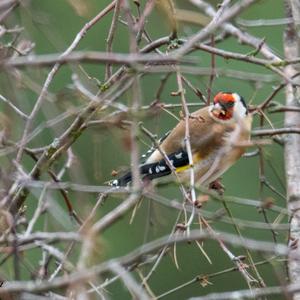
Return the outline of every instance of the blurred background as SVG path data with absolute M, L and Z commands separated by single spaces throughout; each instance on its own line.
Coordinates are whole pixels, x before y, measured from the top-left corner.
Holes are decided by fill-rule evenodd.
M 288 219 L 285 213 L 285 183 L 282 147 L 275 142 L 268 146 L 263 147 L 262 154 L 243 158 L 223 176 L 222 181 L 225 187 L 226 204 L 233 218 L 229 217 L 222 201 L 212 198 L 203 204 L 202 210 L 213 229 L 236 234 L 235 226 L 231 224 L 233 219 L 243 237 L 274 242 L 274 236 L 270 230 L 245 225 L 245 221 L 266 222 L 266 217 L 270 223 L 286 224 Z M 84 24 L 112 1 L 59 0 L 45 1 L 23 1 L 4 21 L 5 28 L 20 28 L 19 34 L 4 34 L 1 39 L 1 57 L 11 56 L 19 45 L 32 45 L 31 53 L 38 54 L 62 53 L 71 43 Z M 78 91 L 74 83 L 74 73 L 91 92 L 96 93 L 105 81 L 105 64 L 83 64 L 77 65 L 64 65 L 55 76 L 48 90 L 47 97 L 33 125 L 33 129 L 42 128 L 41 132 L 32 139 L 28 146 L 32 148 L 44 147 L 66 130 L 76 116 L 76 112 L 89 102 Z M 111 179 L 112 170 L 124 170 L 130 166 L 129 131 L 113 126 L 99 126 L 95 125 L 85 130 L 72 147 L 73 161 L 71 166 L 62 177 L 62 181 L 101 186 Z M 124 255 L 146 242 L 171 233 L 177 219 L 178 211 L 144 197 L 137 207 L 99 236 L 96 249 L 89 264 L 98 264 L 108 259 Z M 212 274 L 235 266 L 215 241 L 203 241 L 202 246 L 209 257 L 209 261 L 195 243 L 183 243 L 176 246 L 178 267 L 174 259 L 174 250 L 171 246 L 148 283 L 154 295 L 158 296 L 200 275 Z M 281 78 L 265 68 L 248 63 L 215 56 L 216 74 L 212 86 L 212 96 L 219 91 L 234 91 L 243 96 L 248 104 L 256 105 L 263 102 L 281 82 Z M 265 41 L 279 57 L 283 57 L 282 41 L 284 24 L 266 25 L 268 20 L 284 18 L 283 1 L 266 0 L 259 1 L 240 15 L 234 22 L 249 33 Z M 26 114 L 30 114 L 50 69 L 26 67 L 18 70 L 0 73 L 0 93 L 11 101 Z M 182 299 L 217 292 L 249 288 L 239 272 L 232 271 L 191 284 L 162 298 L 167 299 Z M 35 227 L 36 231 L 72 231 L 78 227 L 68 215 L 66 207 L 59 191 L 46 192 L 47 212 L 40 217 Z M 200 30 L 205 19 L 203 12 L 189 2 L 177 0 L 175 5 L 179 13 L 178 38 L 186 38 Z M 266 261 L 257 267 L 260 274 L 267 286 L 273 286 L 286 281 L 285 261 L 251 251 L 253 262 Z M 139 117 L 145 127 L 160 137 L 177 123 L 175 116 L 179 117 L 181 107 L 167 110 L 159 109 Z M 76 50 L 106 51 L 106 40 L 112 19 L 111 11 L 88 32 Z M 198 67 L 198 74 L 185 74 L 186 78 L 206 96 L 210 78 L 212 55 L 200 50 L 192 53 L 193 67 Z M 170 24 L 165 12 L 158 4 L 146 20 L 145 28 L 152 40 L 170 35 Z M 12 141 L 19 141 L 24 128 L 24 121 L 5 103 L 1 102 L 1 126 Z M 166 72 L 144 74 L 140 79 L 141 89 L 141 105 L 146 106 L 157 100 L 157 91 Z M 27 280 L 34 277 L 43 258 L 40 249 L 25 250 L 20 260 L 20 279 Z M 69 196 L 76 212 L 83 219 L 88 216 L 97 198 L 97 194 L 69 190 Z M 113 52 L 129 53 L 128 30 L 122 13 L 118 21 L 113 46 Z M 171 73 L 158 100 L 167 104 L 180 104 L 180 97 L 171 95 L 178 90 L 176 74 Z M 13 162 L 16 152 L 1 154 L 2 189 L 9 185 L 13 176 Z M 236 38 L 230 37 L 216 44 L 218 48 L 245 54 L 256 49 L 241 44 Z M 131 295 L 119 279 L 105 288 L 109 299 L 132 299 Z M 163 197 L 182 203 L 182 195 L 175 183 L 157 188 L 156 192 Z M 24 218 L 30 220 L 35 209 L 42 190 L 32 188 L 24 209 Z M 124 201 L 124 196 L 109 196 L 97 212 L 96 220 Z M 0 275 L 7 280 L 15 279 L 12 256 L 5 260 L 2 252 Z M 187 87 L 186 96 L 188 103 L 203 105 L 200 97 Z M 283 114 L 267 114 L 274 127 L 282 127 Z M 265 178 L 274 190 L 260 184 L 260 157 L 263 157 Z M 141 133 L 139 143 L 141 155 L 151 145 L 151 141 Z M 133 91 L 129 90 L 116 101 L 125 105 L 131 105 Z M 131 273 L 138 281 L 150 271 L 151 264 Z M 22 160 L 22 165 L 26 173 L 30 171 L 35 163 L 30 157 L 25 155 Z M 276 231 L 276 242 L 286 243 L 287 229 Z M 59 172 L 68 158 L 64 156 L 53 165 L 54 172 Z M 244 249 L 227 245 L 235 255 L 248 255 Z M 75 247 L 68 258 L 76 264 L 80 248 Z M 274 211 L 268 207 L 263 214 L 260 203 L 273 203 L 278 209 Z M 108 109 L 95 115 L 94 120 L 101 119 L 114 110 Z M 61 122 L 50 122 L 67 111 L 70 115 Z M 281 91 L 273 100 L 284 105 L 284 95 Z M 260 117 L 255 116 L 254 129 L 260 128 Z M 130 0 L 132 12 L 137 15 L 137 5 Z M 55 270 L 55 260 L 49 264 L 49 274 Z M 216 9 L 219 1 L 206 1 Z M 138 1 L 142 12 L 146 1 Z M 262 128 L 272 128 L 266 120 Z M 64 252 L 68 245 L 64 244 L 58 247 Z M 163 45 L 161 51 L 172 51 Z M 191 106 L 190 111 L 197 110 L 198 106 Z M 195 219 L 194 228 L 200 228 Z M 140 48 L 147 44 L 143 39 Z M 48 180 L 46 174 L 40 180 Z M 120 66 L 114 66 L 113 71 L 117 70 Z M 249 152 L 257 150 L 252 147 Z

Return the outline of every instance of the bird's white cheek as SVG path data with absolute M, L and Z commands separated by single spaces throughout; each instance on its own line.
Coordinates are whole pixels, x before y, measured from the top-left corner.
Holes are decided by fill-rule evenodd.
M 239 120 L 246 117 L 246 108 L 239 102 L 237 102 L 234 109 L 233 116 L 235 120 Z

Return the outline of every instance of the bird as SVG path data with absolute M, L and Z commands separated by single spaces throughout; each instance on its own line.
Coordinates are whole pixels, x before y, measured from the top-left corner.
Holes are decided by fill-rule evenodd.
M 185 119 L 181 119 L 178 124 L 159 141 L 159 146 L 148 151 L 148 156 L 145 161 L 139 167 L 140 176 L 143 181 L 152 181 L 171 174 L 172 172 L 176 172 L 176 177 L 182 182 L 187 182 L 191 175 L 189 170 L 192 166 L 194 170 L 194 181 L 197 186 L 208 186 L 218 179 L 225 172 L 245 153 L 245 144 L 249 144 L 252 122 L 252 115 L 249 111 L 243 97 L 234 92 L 218 92 L 215 96 L 212 104 L 204 107 L 186 116 L 188 118 L 189 140 L 190 148 L 187 147 L 187 138 L 186 123 Z M 132 176 L 131 171 L 127 171 L 124 175 L 111 181 L 110 185 L 114 187 L 128 186 L 132 180 Z

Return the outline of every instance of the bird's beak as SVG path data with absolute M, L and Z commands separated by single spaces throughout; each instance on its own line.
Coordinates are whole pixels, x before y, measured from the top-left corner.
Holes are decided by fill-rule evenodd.
M 219 104 L 221 103 L 218 103 L 214 104 L 212 111 L 212 112 L 216 112 L 220 114 L 225 116 L 226 114 L 226 109 L 221 105 Z

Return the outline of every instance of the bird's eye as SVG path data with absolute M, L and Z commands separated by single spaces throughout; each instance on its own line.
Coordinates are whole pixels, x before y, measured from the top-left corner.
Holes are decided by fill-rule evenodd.
M 224 105 L 228 108 L 232 108 L 234 106 L 234 102 L 230 102 L 232 101 L 228 102 Z

